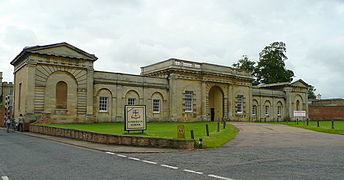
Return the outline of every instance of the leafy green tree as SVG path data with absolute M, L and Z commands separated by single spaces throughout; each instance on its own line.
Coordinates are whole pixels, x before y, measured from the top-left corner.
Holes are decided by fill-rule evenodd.
M 232 66 L 235 68 L 238 68 L 239 69 L 248 71 L 253 73 L 255 69 L 255 66 L 256 62 L 252 61 L 249 60 L 247 56 L 248 55 L 243 55 L 241 59 L 240 58 L 236 64 L 235 62 Z
M 259 61 L 255 69 L 255 75 L 259 83 L 265 83 L 265 84 L 281 82 L 291 82 L 293 79 L 294 74 L 293 71 L 287 69 L 286 70 L 284 61 L 287 60 L 285 43 L 281 42 L 273 42 L 273 43 L 267 46 L 259 53 L 260 57 Z
M 248 55 L 243 55 L 241 59 L 239 59 L 237 63 L 232 64 L 233 67 L 238 69 L 243 70 L 250 72 L 252 73 L 250 74 L 254 76 L 254 78 L 253 85 L 257 85 L 259 84 L 256 80 L 255 76 L 253 75 L 255 75 L 255 71 L 256 67 L 255 68 L 256 62 L 254 61 L 250 61 L 248 57 L 246 56 Z
M 311 85 L 310 85 L 308 89 L 308 99 L 316 99 L 315 91 L 316 91 L 315 87 Z

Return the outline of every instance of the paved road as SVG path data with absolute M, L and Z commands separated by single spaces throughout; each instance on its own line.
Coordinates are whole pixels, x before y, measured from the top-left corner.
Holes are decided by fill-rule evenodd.
M 97 151 L 86 149 L 60 143 L 16 133 L 11 133 L 7 134 L 4 129 L 0 129 L 0 180 L 38 180 L 71 179 L 94 180 L 99 179 L 103 180 L 110 179 L 179 179 L 197 179 L 199 175 L 194 173 L 186 172 L 164 164 L 160 164 L 149 161 L 144 161 L 133 158 Z M 209 179 L 209 178 L 205 176 L 204 178 Z
M 139 158 L 145 158 L 153 161 L 168 162 L 172 165 L 184 168 L 188 168 L 192 167 L 196 171 L 207 173 L 212 173 L 224 177 L 236 179 L 344 179 L 344 136 L 321 133 L 311 131 L 282 125 L 251 124 L 247 123 L 235 123 L 234 125 L 238 127 L 240 131 L 238 135 L 231 141 L 220 148 L 187 152 L 159 154 L 149 154 L 135 155 Z
M 4 131 L 0 131 L 0 176 L 7 176 L 11 179 L 232 179 L 344 179 L 344 136 L 321 133 L 280 125 L 275 125 L 240 123 L 233 124 L 238 127 L 241 132 L 234 139 L 220 148 L 215 149 L 199 150 L 188 152 L 179 152 L 140 154 L 110 154 L 52 142 L 42 139 L 16 134 L 7 135 Z

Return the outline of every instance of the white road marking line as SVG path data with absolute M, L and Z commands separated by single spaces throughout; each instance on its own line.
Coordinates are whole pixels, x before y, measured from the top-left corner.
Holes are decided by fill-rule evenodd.
M 2 180 L 8 180 L 10 179 L 6 176 L 2 176 L 2 178 L 1 176 Z
M 111 152 L 106 152 L 108 154 L 112 154 L 110 155 L 116 154 Z
M 178 169 L 178 167 L 176 167 L 164 164 L 161 164 L 162 167 L 165 167 L 173 169 Z
M 147 163 L 151 164 L 155 164 L 156 166 L 157 162 L 156 162 L 144 160 L 141 161 Z
M 140 161 L 140 159 L 132 157 L 128 157 L 128 159 L 139 161 Z
M 117 154 L 117 156 L 121 157 L 125 157 L 123 158 L 127 157 L 127 156 L 119 154 Z
M 211 174 L 207 175 L 210 177 L 226 180 L 232 180 L 234 179 L 224 177 Z
M 203 173 L 204 172 L 200 172 L 187 169 L 185 169 L 182 171 L 193 173 L 202 175 Z

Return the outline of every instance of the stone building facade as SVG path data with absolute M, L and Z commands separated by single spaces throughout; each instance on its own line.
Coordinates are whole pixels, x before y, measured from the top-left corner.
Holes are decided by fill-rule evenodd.
M 276 120 L 293 119 L 293 110 L 307 110 L 307 84 L 301 80 L 291 83 L 284 83 L 256 86 L 252 86 L 252 78 L 250 73 L 224 66 L 176 59 L 170 59 L 150 65 L 141 68 L 141 74 L 137 75 L 98 71 L 94 70 L 93 63 L 97 60 L 96 56 L 81 50 L 67 43 L 60 43 L 42 46 L 35 46 L 26 48 L 10 63 L 14 66 L 15 92 L 15 117 L 23 113 L 28 121 L 41 121 L 55 123 L 117 122 L 123 121 L 124 105 L 129 104 L 146 105 L 148 121 L 211 121 L 232 120 L 251 121 L 263 119 L 269 121 Z

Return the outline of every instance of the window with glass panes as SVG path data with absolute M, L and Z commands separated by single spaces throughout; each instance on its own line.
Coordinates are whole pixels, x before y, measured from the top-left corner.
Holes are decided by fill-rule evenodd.
M 153 113 L 160 113 L 160 99 L 153 99 Z
M 257 113 L 257 107 L 258 106 L 254 105 L 252 107 L 252 115 L 256 115 Z
M 99 111 L 102 112 L 107 112 L 108 110 L 108 106 L 107 108 L 108 104 L 108 97 L 99 97 Z
M 128 105 L 135 105 L 136 103 L 136 98 L 128 98 Z
M 238 95 L 236 98 L 236 113 L 239 114 L 243 114 L 243 108 L 244 100 L 244 96 L 242 95 Z
M 185 103 L 184 101 L 185 105 L 185 112 L 191 112 L 194 110 L 192 109 L 193 107 L 192 101 L 193 91 L 185 91 L 185 98 L 184 96 Z
M 265 108 L 265 115 L 269 115 L 270 106 L 266 105 Z
M 281 114 L 281 108 L 282 110 L 281 106 L 278 106 L 277 109 L 277 115 L 280 116 Z

